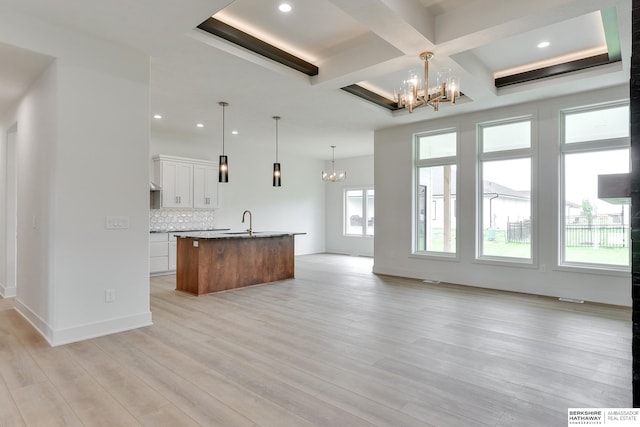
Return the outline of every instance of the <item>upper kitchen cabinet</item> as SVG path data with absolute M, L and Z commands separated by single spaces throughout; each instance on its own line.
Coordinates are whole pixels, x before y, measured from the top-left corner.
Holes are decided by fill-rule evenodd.
M 193 208 L 216 208 L 218 205 L 218 195 L 217 164 L 213 163 L 205 164 L 197 163 L 193 165 Z
M 218 203 L 218 190 L 216 176 L 217 166 L 216 162 L 161 155 L 153 156 L 154 172 L 154 181 L 161 184 L 161 208 L 216 208 Z
M 193 164 L 178 161 L 166 160 L 159 160 L 159 175 L 158 179 L 162 188 L 161 193 L 161 205 L 166 208 L 181 207 L 193 207 L 193 201 L 192 197 L 193 191 Z

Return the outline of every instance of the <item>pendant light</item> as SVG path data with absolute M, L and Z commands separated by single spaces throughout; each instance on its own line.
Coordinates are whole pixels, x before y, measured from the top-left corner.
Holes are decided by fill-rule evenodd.
M 281 166 L 278 160 L 278 121 L 282 118 L 278 116 L 273 116 L 276 126 L 275 153 L 276 154 L 275 161 L 273 165 L 273 187 L 281 187 Z
M 334 154 L 336 146 L 331 146 L 332 150 L 332 167 L 330 172 L 322 171 L 322 180 L 328 182 L 334 182 L 345 181 L 346 177 L 346 171 L 335 171 L 335 156 Z
M 218 103 L 222 108 L 222 155 L 219 156 L 219 182 L 224 183 L 228 182 L 228 158 L 225 154 L 224 148 L 225 134 L 225 109 L 229 104 L 223 101 Z

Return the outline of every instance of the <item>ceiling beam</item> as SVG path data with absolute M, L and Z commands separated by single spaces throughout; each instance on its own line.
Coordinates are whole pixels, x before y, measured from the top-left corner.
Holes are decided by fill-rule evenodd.
M 416 55 L 423 51 L 432 49 L 434 45 L 434 17 L 430 15 L 424 6 L 417 0 L 328 0 L 374 33 L 404 53 L 411 55 Z
M 317 76 L 319 71 L 317 66 L 276 47 L 212 17 L 211 17 L 196 27 L 202 30 L 233 43 L 258 54 L 310 76 Z
M 373 33 L 367 33 L 357 38 L 345 43 L 332 55 L 319 62 L 318 66 L 322 69 L 322 73 L 312 79 L 312 85 L 325 85 L 330 84 L 337 88 L 356 82 L 364 80 L 375 73 L 384 74 L 387 70 L 381 65 L 405 56 L 402 52 Z
M 619 0 L 539 0 L 535 2 L 528 0 L 489 0 L 482 2 L 475 2 L 447 13 L 437 16 L 435 25 L 436 31 L 435 41 L 438 46 L 438 53 L 449 55 L 478 47 L 491 42 L 545 26 L 561 22 L 582 15 L 601 10 L 603 8 L 616 6 Z
M 523 83 L 568 73 L 607 64 L 619 61 L 611 61 L 608 54 L 603 54 L 594 56 L 538 69 L 499 78 L 495 79 L 495 86 L 499 88 L 515 84 Z
M 622 53 L 617 15 L 617 11 L 615 7 L 601 9 L 601 14 L 609 58 L 612 61 L 620 60 L 622 57 Z
M 391 111 L 395 111 L 400 109 L 395 101 L 386 98 L 376 93 L 356 84 L 346 86 L 340 89 L 359 97 Z

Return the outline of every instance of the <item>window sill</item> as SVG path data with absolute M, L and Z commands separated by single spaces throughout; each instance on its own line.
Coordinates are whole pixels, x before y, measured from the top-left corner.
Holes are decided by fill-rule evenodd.
M 590 274 L 594 274 L 610 276 L 621 277 L 631 277 L 631 273 L 630 269 L 618 268 L 608 268 L 604 266 L 591 266 L 580 264 L 564 264 L 557 266 L 553 267 L 553 271 L 560 271 L 573 273 Z
M 455 253 L 446 253 L 424 252 L 414 252 L 409 255 L 409 258 L 426 260 L 455 262 L 459 262 L 459 256 Z

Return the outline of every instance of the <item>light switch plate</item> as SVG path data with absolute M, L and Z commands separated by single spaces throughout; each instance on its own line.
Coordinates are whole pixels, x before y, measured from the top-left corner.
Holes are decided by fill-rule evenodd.
M 129 229 L 129 216 L 106 216 L 105 227 L 107 229 Z

